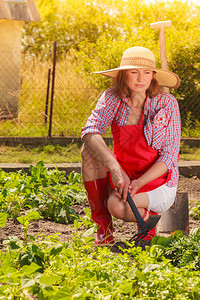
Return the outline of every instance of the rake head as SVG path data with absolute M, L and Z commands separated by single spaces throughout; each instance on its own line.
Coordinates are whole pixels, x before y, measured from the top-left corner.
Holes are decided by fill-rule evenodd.
M 161 217 L 160 215 L 151 215 L 147 221 L 148 222 L 145 222 L 143 226 L 141 226 L 139 230 L 130 240 L 130 242 L 134 240 L 137 241 L 144 238 L 148 233 L 148 232 L 156 226 Z

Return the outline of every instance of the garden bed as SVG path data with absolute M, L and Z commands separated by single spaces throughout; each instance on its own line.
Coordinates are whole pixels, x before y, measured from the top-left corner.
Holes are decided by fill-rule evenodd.
M 73 238 L 75 231 L 73 224 L 62 224 L 43 219 L 35 221 L 29 226 L 28 230 L 28 234 L 35 236 L 40 233 L 45 236 L 54 234 L 59 233 L 59 239 L 61 242 L 68 241 Z M 189 201 L 189 208 L 194 207 L 200 200 L 200 181 L 197 177 L 187 178 L 183 176 L 180 177 L 178 188 L 178 192 L 187 192 Z M 124 241 L 130 239 L 137 230 L 136 225 L 132 223 L 127 223 L 120 220 L 114 220 L 114 234 L 117 244 L 118 245 L 122 246 Z M 13 219 L 9 219 L 5 227 L 1 229 L 1 242 L 9 236 L 16 236 L 23 240 L 23 232 L 22 225 L 17 221 Z M 73 207 L 77 214 L 82 217 L 85 215 L 85 209 L 89 209 L 89 205 L 86 199 L 82 204 L 78 205 L 74 205 Z M 189 228 L 191 232 L 196 228 L 200 228 L 200 220 L 195 220 L 190 217 Z M 150 242 L 144 242 L 140 245 L 148 245 Z M 113 251 L 118 251 L 118 247 L 113 247 Z M 80 228 L 80 230 L 85 230 L 85 228 Z M 163 233 L 160 235 L 164 235 Z

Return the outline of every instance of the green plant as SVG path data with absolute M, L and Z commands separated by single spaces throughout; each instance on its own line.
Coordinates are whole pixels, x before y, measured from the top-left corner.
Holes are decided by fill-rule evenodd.
M 184 119 L 184 123 L 182 127 L 182 136 L 187 137 L 200 137 L 200 123 L 198 119 L 194 119 L 194 117 L 192 115 L 191 111 L 189 111 Z
M 7 212 L 10 217 L 17 218 L 21 210 L 37 210 L 42 217 L 48 218 L 54 221 L 64 223 L 72 222 L 76 217 L 75 212 L 72 208 L 72 205 L 82 203 L 86 198 L 80 174 L 73 172 L 67 178 L 64 171 L 60 171 L 56 168 L 52 170 L 48 170 L 41 161 L 34 166 L 30 165 L 30 176 L 23 171 L 17 172 L 7 173 L 0 169 L 0 207 L 2 212 Z
M 195 206 L 192 208 L 191 208 L 189 212 L 191 217 L 196 220 L 200 220 L 200 202 L 197 202 Z
M 26 215 L 18 217 L 17 220 L 23 225 L 24 231 L 24 242 L 25 246 L 27 246 L 28 240 L 27 234 L 29 225 L 30 225 L 30 223 L 36 220 L 39 220 L 40 219 L 40 215 L 39 213 L 35 211 L 32 211 L 30 212 Z
M 117 255 L 113 253 L 108 247 L 93 247 L 93 240 L 90 236 L 85 237 L 79 232 L 72 241 L 61 243 L 53 236 L 41 236 L 36 240 L 29 240 L 26 248 L 19 244 L 17 249 L 11 248 L 8 253 L 6 248 L 5 253 L 0 252 L 1 259 L 0 274 L 1 281 L 0 290 L 0 298 L 5 299 L 12 297 L 17 300 L 30 298 L 47 299 L 123 299 L 169 299 L 198 299 L 200 295 L 198 287 L 200 283 L 198 273 L 189 269 L 177 268 L 171 264 L 169 259 L 163 258 L 159 261 L 141 248 L 133 246 L 134 244 L 127 243 L 127 250 Z
M 180 268 L 184 268 L 193 270 L 198 271 L 200 270 L 200 229 L 189 236 L 184 236 L 181 231 L 176 231 L 167 238 L 158 236 L 152 239 L 151 246 L 148 250 L 152 257 L 156 257 L 160 259 L 164 256 L 165 258 L 169 259 L 174 266 L 178 266 Z

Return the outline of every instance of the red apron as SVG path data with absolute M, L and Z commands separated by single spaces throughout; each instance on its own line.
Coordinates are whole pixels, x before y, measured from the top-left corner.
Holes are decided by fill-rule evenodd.
M 137 179 L 149 169 L 155 162 L 159 156 L 158 151 L 152 148 L 147 144 L 143 131 L 143 123 L 144 115 L 142 114 L 141 120 L 139 125 L 117 126 L 115 122 L 113 122 L 111 127 L 114 143 L 114 153 L 118 162 L 127 175 L 129 176 L 130 180 Z M 165 174 L 147 184 L 138 190 L 137 193 L 150 191 L 160 186 L 169 181 L 171 176 L 171 172 L 166 172 Z

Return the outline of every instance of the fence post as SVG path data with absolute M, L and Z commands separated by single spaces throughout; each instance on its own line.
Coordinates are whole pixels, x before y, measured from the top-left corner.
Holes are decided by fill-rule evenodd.
M 57 43 L 55 40 L 54 45 L 54 49 L 53 62 L 52 79 L 51 96 L 50 112 L 49 121 L 49 128 L 48 137 L 51 137 L 52 125 L 53 108 L 54 91 L 55 81 L 55 76 L 56 60 L 56 55 L 57 47 Z
M 47 90 L 46 98 L 45 113 L 45 124 L 47 124 L 48 111 L 49 101 L 49 91 L 50 85 L 51 73 L 51 69 L 50 67 L 48 71 L 48 75 Z

